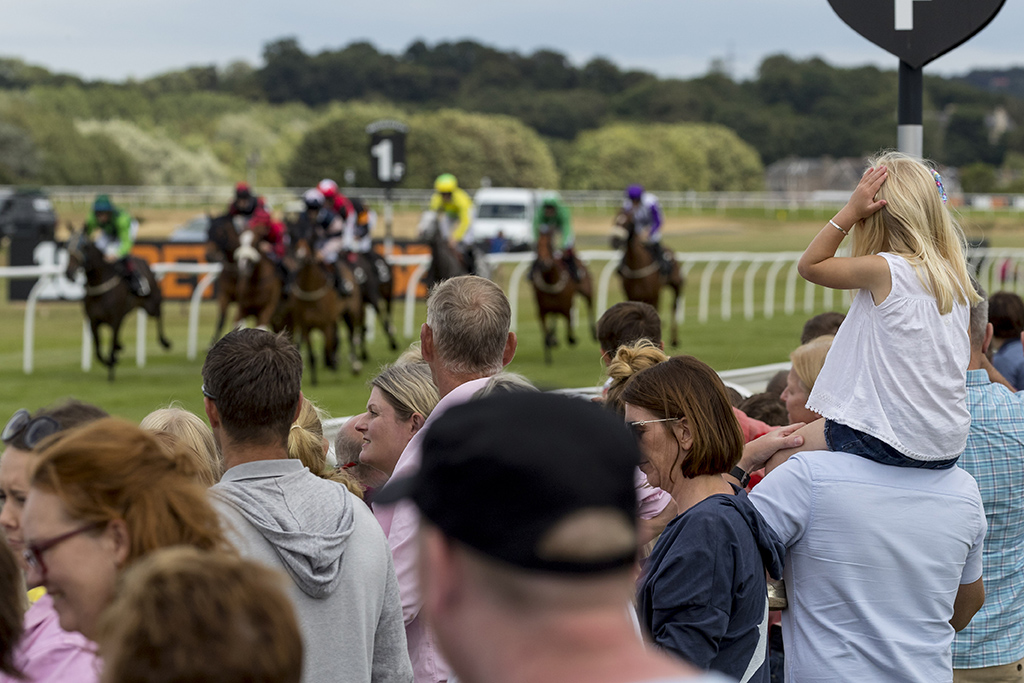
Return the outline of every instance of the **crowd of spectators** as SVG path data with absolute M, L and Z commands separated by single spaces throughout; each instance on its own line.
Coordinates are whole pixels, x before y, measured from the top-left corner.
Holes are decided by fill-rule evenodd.
M 504 370 L 517 352 L 509 302 L 502 290 L 486 279 L 464 275 L 433 288 L 418 343 L 370 380 L 365 412 L 346 421 L 332 444 L 338 466 L 329 463 L 323 410 L 301 394 L 302 358 L 288 338 L 260 330 L 232 331 L 210 349 L 202 369 L 203 417 L 175 405 L 153 411 L 137 427 L 75 400 L 13 416 L 3 431 L 0 488 L 0 681 L 199 681 L 431 683 L 722 681 L 1021 681 L 1024 658 L 1024 500 L 1013 482 L 1024 466 L 1024 394 L 1013 393 L 1023 362 L 1024 302 L 1004 292 L 970 308 L 967 392 L 972 427 L 959 466 L 941 470 L 893 467 L 841 452 L 801 452 L 761 470 L 768 459 L 804 446 L 799 426 L 820 419 L 805 406 L 844 318 L 837 312 L 809 319 L 791 357 L 791 368 L 756 394 L 732 396 L 718 375 L 697 357 L 665 355 L 657 313 L 647 304 L 620 303 L 606 311 L 596 326 L 607 380 L 597 402 L 539 392 L 524 378 Z

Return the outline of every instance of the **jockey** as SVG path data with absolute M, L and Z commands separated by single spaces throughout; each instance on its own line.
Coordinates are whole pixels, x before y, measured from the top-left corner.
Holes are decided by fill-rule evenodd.
M 239 182 L 235 188 L 235 197 L 228 209 L 228 215 L 234 219 L 236 217 L 243 217 L 247 222 L 265 216 L 269 217 L 269 212 L 262 197 L 254 195 L 249 185 L 244 182 Z
M 254 195 L 248 183 L 241 182 L 236 185 L 234 200 L 228 209 L 228 215 L 232 217 L 236 228 L 240 232 L 245 229 L 251 229 L 259 237 L 258 248 L 276 264 L 280 264 L 285 252 L 285 229 L 283 223 L 274 220 L 263 197 Z
M 669 275 L 672 265 L 671 255 L 663 250 L 661 243 L 662 210 L 656 196 L 650 192 L 646 192 L 642 186 L 635 184 L 629 186 L 626 191 L 626 196 L 621 209 L 631 217 L 637 230 L 648 229 L 646 243 L 648 248 L 660 264 L 663 274 Z
M 438 176 L 435 182 L 435 192 L 430 201 L 429 210 L 437 213 L 439 226 L 441 227 L 444 238 L 449 242 L 451 248 L 462 255 L 470 272 L 475 272 L 475 260 L 473 252 L 472 227 L 473 203 L 469 195 L 459 187 L 456 177 L 448 172 Z
M 303 195 L 307 218 L 311 224 L 313 244 L 309 246 L 315 250 L 318 260 L 329 265 L 334 279 L 334 286 L 340 296 L 348 296 L 352 293 L 350 283 L 341 277 L 336 265 L 343 242 L 344 223 L 325 198 L 320 190 L 315 188 L 306 191 Z
M 353 221 L 346 220 L 343 232 L 342 250 L 362 254 L 368 254 L 372 249 L 372 238 L 371 234 L 377 219 L 377 214 L 358 198 L 352 198 L 350 202 L 353 208 L 352 213 Z
M 117 208 L 113 205 L 108 195 L 97 195 L 90 214 L 85 223 L 84 231 L 87 236 L 91 235 L 96 229 L 100 231 L 95 240 L 95 244 L 103 253 L 106 260 L 115 265 L 119 273 L 128 281 L 131 291 L 135 296 L 144 297 L 150 294 L 149 281 L 133 262 L 130 254 L 138 229 L 138 223 L 128 213 Z
M 326 179 L 321 180 L 316 189 L 324 196 L 326 207 L 339 216 L 346 226 L 355 224 L 357 211 L 353 203 L 340 191 L 336 182 L 330 179 Z
M 581 279 L 574 252 L 574 236 L 569 208 L 556 197 L 548 197 L 541 203 L 536 212 L 533 224 L 535 243 L 541 234 L 548 234 L 556 231 L 561 234 L 562 259 L 571 277 L 578 283 Z M 555 248 L 554 241 L 551 248 Z

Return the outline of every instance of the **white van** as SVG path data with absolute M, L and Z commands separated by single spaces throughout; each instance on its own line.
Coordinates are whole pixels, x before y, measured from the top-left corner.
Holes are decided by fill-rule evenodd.
M 481 188 L 474 194 L 475 215 L 473 226 L 473 235 L 476 242 L 486 251 L 490 250 L 491 241 L 500 235 L 509 241 L 511 251 L 522 251 L 532 249 L 533 243 L 533 222 L 538 203 L 552 193 L 520 188 Z

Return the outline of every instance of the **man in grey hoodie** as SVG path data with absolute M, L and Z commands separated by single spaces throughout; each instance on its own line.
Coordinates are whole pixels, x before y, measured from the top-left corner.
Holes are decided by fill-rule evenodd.
M 247 329 L 230 332 L 209 351 L 203 367 L 204 408 L 223 455 L 225 475 L 211 490 L 217 508 L 241 554 L 286 573 L 292 580 L 289 590 L 300 622 L 304 643 L 303 683 L 329 681 L 388 683 L 410 683 L 412 679 L 397 582 L 387 541 L 369 509 L 342 486 L 314 475 L 297 460 L 288 459 L 286 438 L 299 409 L 302 360 L 297 348 L 285 337 L 260 330 Z

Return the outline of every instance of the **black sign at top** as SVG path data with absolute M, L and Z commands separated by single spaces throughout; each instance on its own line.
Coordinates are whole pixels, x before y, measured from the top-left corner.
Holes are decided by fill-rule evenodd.
M 829 0 L 830 5 L 843 21 L 861 35 L 915 68 L 919 68 L 957 47 L 983 29 L 1001 9 L 1006 0 Z

